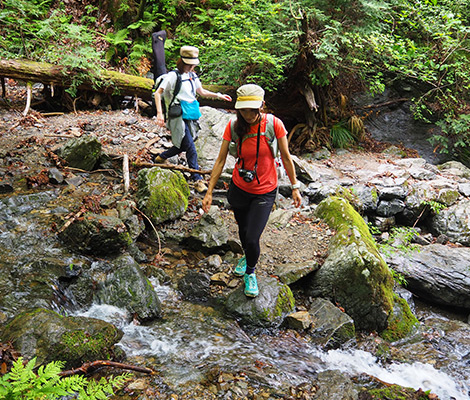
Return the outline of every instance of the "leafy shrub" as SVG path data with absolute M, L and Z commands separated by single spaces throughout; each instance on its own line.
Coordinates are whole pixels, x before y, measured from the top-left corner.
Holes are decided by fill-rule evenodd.
M 125 374 L 108 379 L 102 378 L 98 381 L 92 380 L 79 375 L 61 378 L 60 373 L 64 365 L 62 362 L 52 362 L 44 366 L 40 366 L 35 374 L 34 370 L 36 366 L 36 357 L 24 365 L 21 357 L 14 363 L 10 372 L 0 377 L 0 398 L 11 400 L 28 399 L 34 400 L 41 399 L 45 400 L 62 398 L 64 396 L 78 395 L 78 399 L 85 399 L 89 400 L 102 399 L 106 399 L 107 395 L 114 395 L 114 389 L 122 387 L 125 382 L 131 375 Z

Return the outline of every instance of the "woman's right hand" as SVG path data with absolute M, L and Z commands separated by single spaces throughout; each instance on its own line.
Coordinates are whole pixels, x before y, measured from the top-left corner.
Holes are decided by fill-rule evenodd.
M 164 127 L 165 126 L 165 122 L 163 113 L 157 113 L 157 119 L 156 117 L 157 123 L 157 125 L 161 127 Z
M 204 212 L 207 213 L 209 210 L 211 206 L 212 202 L 212 193 L 206 192 L 206 193 L 202 202 L 202 207 Z

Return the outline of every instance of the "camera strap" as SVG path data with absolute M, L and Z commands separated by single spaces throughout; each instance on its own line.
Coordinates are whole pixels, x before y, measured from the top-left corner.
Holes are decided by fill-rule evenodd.
M 259 116 L 259 120 L 257 136 L 257 145 L 256 158 L 254 168 L 255 177 L 256 177 L 258 184 L 260 184 L 260 182 L 257 173 L 257 164 L 259 155 L 260 139 L 261 134 L 260 133 L 262 119 L 260 113 Z M 238 151 L 239 157 L 242 162 L 242 167 L 244 170 L 244 161 L 242 157 L 241 159 L 241 149 L 243 140 L 240 137 L 239 142 L 239 147 Z

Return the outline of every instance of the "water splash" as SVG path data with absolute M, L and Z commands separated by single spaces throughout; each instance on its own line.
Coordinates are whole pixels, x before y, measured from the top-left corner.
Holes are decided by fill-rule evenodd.
M 318 354 L 325 363 L 325 369 L 336 369 L 346 373 L 356 375 L 364 373 L 375 377 L 383 381 L 399 385 L 405 387 L 411 387 L 417 390 L 420 388 L 425 391 L 429 390 L 433 393 L 437 394 L 441 400 L 463 400 L 470 399 L 469 394 L 469 382 L 457 382 L 451 377 L 444 372 L 436 369 L 431 365 L 418 362 L 409 364 L 405 363 L 400 364 L 396 363 L 386 366 L 381 366 L 373 355 L 367 352 L 360 350 L 340 351 L 342 350 L 332 350 L 325 353 Z

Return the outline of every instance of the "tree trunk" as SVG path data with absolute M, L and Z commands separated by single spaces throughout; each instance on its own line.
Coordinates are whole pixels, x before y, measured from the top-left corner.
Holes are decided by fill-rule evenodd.
M 0 59 L 0 77 L 6 77 L 27 82 L 39 82 L 45 84 L 67 88 L 71 85 L 72 79 L 71 74 L 63 67 L 50 64 L 37 62 L 26 60 L 12 60 Z M 93 85 L 90 79 L 85 81 L 77 88 L 94 91 L 113 95 L 128 95 L 138 97 L 146 101 L 151 101 L 152 89 L 154 83 L 152 79 L 121 73 L 115 71 L 101 70 L 99 80 L 99 86 Z M 213 85 L 204 85 L 204 88 L 216 92 L 228 93 L 235 99 L 235 90 L 233 87 Z M 234 105 L 223 101 L 203 98 L 199 101 L 203 105 L 209 105 L 215 107 L 231 108 Z

